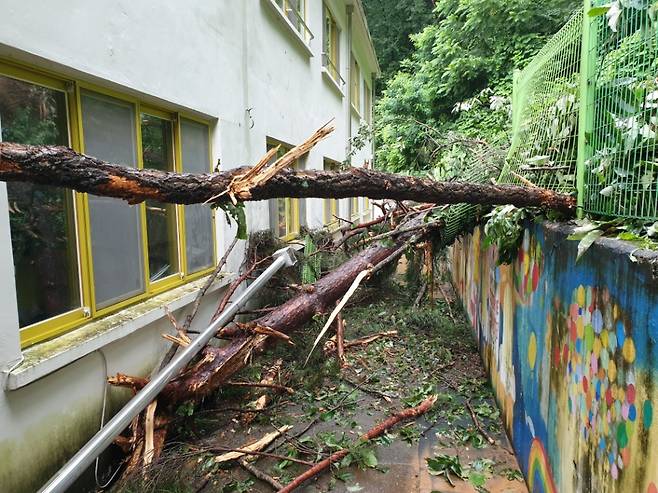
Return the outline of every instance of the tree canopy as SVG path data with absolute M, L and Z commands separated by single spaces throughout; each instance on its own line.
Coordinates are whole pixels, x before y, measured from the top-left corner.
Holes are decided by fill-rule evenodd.
M 576 0 L 557 0 L 540 5 L 529 0 L 438 0 L 433 13 L 433 22 L 411 37 L 413 52 L 400 63 L 400 70 L 389 78 L 376 108 L 377 118 L 378 166 L 400 172 L 424 172 L 434 168 L 444 159 L 459 159 L 460 149 L 450 145 L 437 149 L 437 136 L 442 138 L 452 133 L 471 138 L 485 139 L 489 144 L 505 146 L 508 134 L 511 86 L 514 69 L 521 68 L 568 19 L 581 2 Z M 408 2 L 399 2 L 405 9 Z
M 435 0 L 408 0 L 404 1 L 394 0 L 364 0 L 363 4 L 366 11 L 369 26 L 382 71 L 382 77 L 384 81 L 390 79 L 399 69 L 401 61 L 410 56 L 414 49 L 410 36 L 420 31 L 434 20 L 433 12 Z

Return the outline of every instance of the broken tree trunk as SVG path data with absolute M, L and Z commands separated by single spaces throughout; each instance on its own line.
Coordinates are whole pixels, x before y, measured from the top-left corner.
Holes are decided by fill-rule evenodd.
M 395 253 L 401 243 L 399 242 L 390 247 L 376 245 L 361 252 L 317 282 L 312 292 L 303 292 L 268 314 L 258 319 L 254 323 L 259 326 L 267 327 L 286 334 L 310 321 L 316 313 L 325 313 L 345 293 L 359 273 L 379 263 Z M 237 335 L 227 346 L 219 348 L 209 346 L 203 350 L 199 362 L 191 367 L 167 385 L 161 395 L 162 399 L 173 402 L 182 402 L 192 399 L 200 399 L 220 386 L 245 365 L 253 351 L 261 350 L 269 337 L 263 333 L 248 337 L 240 336 L 241 330 L 237 327 L 229 327 L 222 332 L 226 336 Z
M 207 174 L 182 174 L 144 169 L 140 170 L 106 162 L 80 154 L 66 147 L 21 145 L 12 143 L 0 143 L 0 181 L 22 181 L 70 188 L 80 192 L 123 199 L 133 204 L 148 200 L 177 204 L 220 203 L 232 200 L 255 201 L 281 197 L 302 198 L 344 198 L 361 196 L 376 199 L 408 200 L 441 204 L 467 203 L 486 205 L 512 204 L 519 207 L 534 206 L 550 208 L 568 214 L 575 213 L 576 200 L 571 196 L 543 189 L 506 185 L 481 184 L 455 181 L 443 182 L 358 168 L 340 172 L 316 171 L 298 171 L 278 168 L 275 175 L 268 174 L 266 180 L 252 179 L 250 183 L 244 184 L 244 176 L 251 176 L 253 168 L 239 168 L 227 172 Z M 312 146 L 307 143 L 292 150 L 302 148 L 305 154 Z M 317 132 L 309 141 L 318 142 Z
M 179 404 L 190 401 L 199 402 L 226 383 L 230 377 L 248 364 L 253 353 L 263 350 L 268 340 L 275 342 L 281 339 L 270 333 L 289 333 L 307 323 L 318 313 L 324 313 L 333 307 L 338 299 L 345 294 L 358 276 L 365 271 L 374 271 L 393 257 L 400 257 L 409 241 L 414 241 L 434 228 L 438 223 L 426 223 L 426 230 L 400 234 L 392 244 L 376 244 L 361 252 L 316 282 L 312 290 L 305 290 L 266 315 L 251 323 L 270 330 L 246 336 L 240 324 L 235 323 L 223 329 L 223 335 L 233 337 L 225 347 L 206 346 L 202 351 L 197 361 L 189 366 L 166 386 L 158 397 L 159 433 L 165 433 L 168 419 Z M 128 387 L 138 392 L 148 381 L 118 375 L 109 381 L 115 385 Z M 132 441 L 133 454 L 143 451 L 143 435 Z M 417 215 L 410 223 L 423 223 L 424 215 Z M 140 461 L 133 457 L 128 463 L 138 465 Z M 159 450 L 154 450 L 154 457 L 158 456 Z M 129 468 L 126 475 L 135 472 Z

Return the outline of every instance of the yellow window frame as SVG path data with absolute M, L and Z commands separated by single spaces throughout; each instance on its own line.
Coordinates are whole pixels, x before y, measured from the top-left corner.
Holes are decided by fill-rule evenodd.
M 206 269 L 194 272 L 189 272 L 187 259 L 186 236 L 185 211 L 183 205 L 178 205 L 179 215 L 180 220 L 179 227 L 179 242 L 180 248 L 179 257 L 181 264 L 181 273 L 186 282 L 192 281 L 200 278 L 213 272 L 218 261 L 217 254 L 217 243 L 216 214 L 214 209 L 212 209 L 212 221 L 213 255 L 213 265 Z M 209 172 L 213 172 L 212 158 L 213 154 L 212 145 L 212 128 L 208 121 L 186 113 L 177 113 L 176 117 L 175 134 L 175 138 L 176 160 L 179 172 L 183 172 L 182 144 L 181 121 L 184 119 L 205 125 L 208 129 L 208 152 Z
M 352 197 L 351 200 L 351 219 L 358 219 L 360 216 L 360 208 L 359 197 Z
M 309 34 L 307 31 L 308 7 L 307 0 L 300 0 L 300 6 L 303 11 L 302 13 L 290 5 L 290 0 L 276 0 L 277 4 L 283 13 L 299 34 L 301 36 L 308 42 Z M 295 17 L 299 16 L 296 21 L 289 18 L 288 14 L 288 10 L 295 11 Z
M 373 108 L 372 101 L 372 90 L 366 81 L 364 81 L 364 118 L 367 124 L 372 124 L 372 112 Z
M 96 309 L 91 244 L 89 207 L 87 194 L 72 192 L 73 198 L 81 307 L 19 329 L 21 347 L 24 348 L 65 333 L 91 320 L 103 317 L 163 292 L 207 275 L 214 270 L 217 260 L 216 244 L 217 240 L 215 213 L 212 214 L 213 265 L 198 272 L 187 272 L 184 211 L 181 205 L 176 205 L 176 218 L 178 229 L 178 247 L 179 272 L 155 282 L 150 281 L 146 224 L 146 209 L 144 203 L 140 204 L 140 224 L 142 235 L 141 246 L 144 264 L 144 292 L 102 309 Z M 169 119 L 173 122 L 174 165 L 177 172 L 182 172 L 182 160 L 180 130 L 180 122 L 183 118 L 203 124 L 208 130 L 208 171 L 212 172 L 212 127 L 210 122 L 189 114 L 177 113 L 143 103 L 137 98 L 93 84 L 62 77 L 55 73 L 37 68 L 0 59 L 0 75 L 9 77 L 64 92 L 66 99 L 70 147 L 79 152 L 84 152 L 84 138 L 82 126 L 81 91 L 86 90 L 117 99 L 134 105 L 135 125 L 137 144 L 137 169 L 143 169 L 143 163 L 140 114 L 145 113 L 162 118 Z
M 90 295 L 88 288 L 89 272 L 87 268 L 83 226 L 85 214 L 85 207 L 83 194 L 72 192 L 74 211 L 76 239 L 76 253 L 81 306 L 72 310 L 25 327 L 20 329 L 20 339 L 22 347 L 56 336 L 69 330 L 83 322 L 90 316 L 88 310 Z M 65 95 L 67 107 L 68 138 L 70 146 L 75 149 L 79 141 L 77 120 L 76 101 L 70 90 L 72 86 L 67 80 L 52 75 L 43 71 L 39 71 L 13 63 L 0 60 L 0 75 L 63 92 Z
M 333 229 L 338 223 L 339 207 L 339 203 L 338 199 L 327 198 L 323 200 L 323 215 L 324 223 L 329 229 Z M 323 165 L 324 171 L 337 171 L 341 165 L 336 161 L 326 158 L 325 157 Z
M 301 229 L 300 214 L 300 200 L 297 198 L 290 198 L 286 197 L 277 199 L 277 216 L 280 201 L 284 202 L 285 228 L 285 234 L 278 237 L 283 241 L 291 241 L 298 238 Z M 294 146 L 272 138 L 266 138 L 266 146 L 267 150 L 271 149 L 277 146 L 281 147 L 277 155 L 277 159 L 287 152 L 291 150 Z M 298 169 L 300 161 L 296 161 L 291 168 Z M 279 231 L 274 232 L 278 235 Z
M 340 30 L 333 14 L 327 5 L 323 5 L 324 10 L 325 36 L 323 49 L 324 49 L 326 59 L 329 61 L 327 69 L 332 78 L 338 83 L 340 83 Z
M 176 113 L 166 111 L 144 104 L 138 104 L 138 111 L 137 116 L 139 129 L 138 142 L 138 151 L 140 164 L 142 170 L 144 168 L 143 157 L 143 144 L 141 132 L 141 115 L 145 114 L 172 122 L 172 139 L 174 168 L 173 171 L 178 172 L 182 172 L 182 159 L 179 159 L 177 154 L 178 116 Z M 176 272 L 164 278 L 154 281 L 150 281 L 150 271 L 148 277 L 148 284 L 152 295 L 158 294 L 180 284 L 181 279 L 185 279 L 184 269 L 181 257 L 182 247 L 184 239 L 181 232 L 182 213 L 182 206 L 175 205 L 176 236 L 175 241 L 177 252 L 178 268 Z M 144 228 L 143 232 L 146 237 L 147 253 L 148 251 L 148 238 L 146 226 L 146 211 L 144 202 Z M 144 261 L 148 263 L 148 254 Z M 147 270 L 150 267 L 146 265 Z
M 351 103 L 354 111 L 360 114 L 361 102 L 361 76 L 360 67 L 353 52 L 352 51 L 351 58 L 350 83 L 351 99 Z

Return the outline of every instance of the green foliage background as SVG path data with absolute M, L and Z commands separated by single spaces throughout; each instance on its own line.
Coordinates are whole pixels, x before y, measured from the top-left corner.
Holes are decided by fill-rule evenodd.
M 434 0 L 363 0 L 369 26 L 382 71 L 382 81 L 387 81 L 398 71 L 401 61 L 410 56 L 414 49 L 410 36 L 420 31 L 433 21 Z M 378 87 L 382 89 L 382 83 Z
M 388 2 L 370 0 L 368 14 L 376 46 L 384 45 L 388 47 L 379 53 L 386 79 L 385 87 L 376 107 L 377 166 L 391 171 L 417 174 L 449 166 L 464 159 L 463 138 L 484 140 L 490 146 L 505 148 L 509 145 L 510 101 L 514 68 L 521 68 L 568 19 L 574 10 L 582 6 L 580 0 L 557 0 L 540 4 L 526 0 L 437 0 L 428 25 L 410 37 L 413 51 L 401 61 L 393 60 L 397 56 L 406 56 L 405 44 L 395 45 L 411 18 L 418 24 L 427 19 L 427 2 L 398 2 L 395 18 L 391 12 L 372 8 L 372 4 Z M 379 28 L 380 24 L 390 25 L 390 35 Z M 454 143 L 446 142 L 447 135 L 452 135 Z M 399 71 L 392 72 L 399 65 Z

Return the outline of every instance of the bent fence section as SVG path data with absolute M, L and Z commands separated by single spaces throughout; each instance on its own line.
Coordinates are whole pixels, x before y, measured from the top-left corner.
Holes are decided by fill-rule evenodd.
M 606 217 L 625 217 L 658 221 L 658 142 L 655 137 L 658 130 L 658 10 L 653 2 L 640 0 L 605 2 L 601 0 L 586 0 L 584 9 L 576 14 L 544 47 L 523 70 L 515 74 L 513 97 L 513 131 L 511 148 L 499 182 L 520 184 L 530 182 L 542 187 L 578 195 L 581 212 Z
M 453 281 L 470 320 L 501 409 L 506 427 L 532 492 L 561 493 L 581 492 L 654 493 L 658 492 L 658 254 L 634 251 L 633 247 L 616 240 L 600 239 L 576 265 L 577 241 L 567 241 L 569 228 L 554 224 L 533 224 L 525 232 L 522 246 L 513 265 L 497 265 L 498 256 L 495 247 L 484 247 L 481 228 L 458 240 L 452 247 L 450 257 Z

